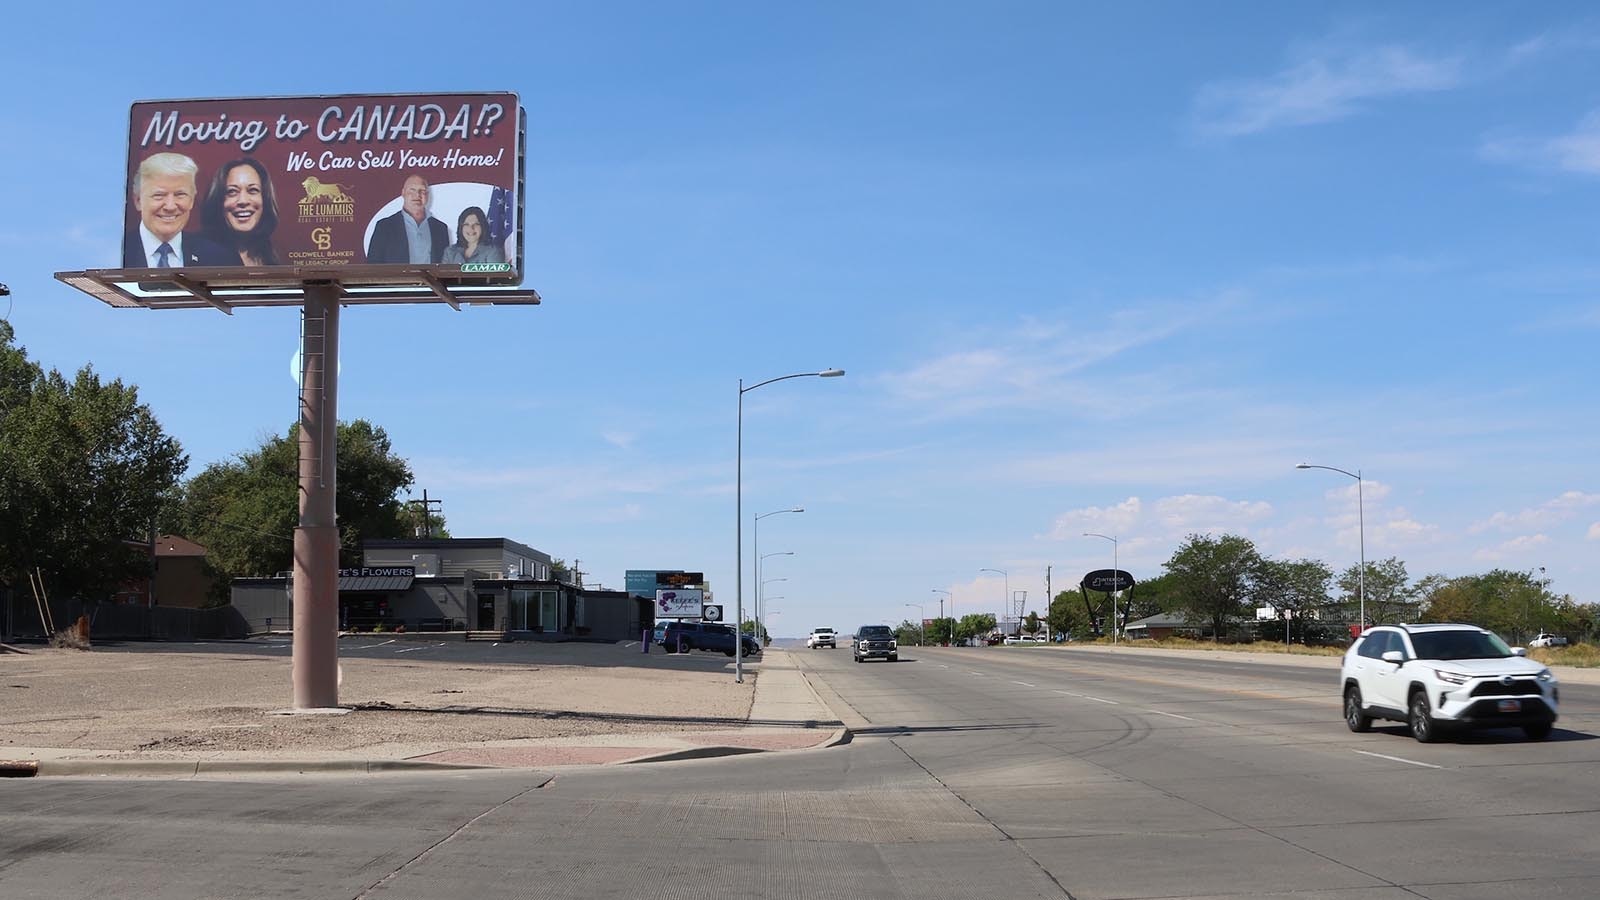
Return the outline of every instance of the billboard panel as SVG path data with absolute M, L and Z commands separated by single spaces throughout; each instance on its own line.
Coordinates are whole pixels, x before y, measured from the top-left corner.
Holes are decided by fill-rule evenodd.
M 677 588 L 656 590 L 656 601 L 655 614 L 657 618 L 701 618 L 704 601 L 704 592 L 698 589 Z
M 140 101 L 131 107 L 122 267 L 131 269 L 176 267 L 333 268 L 355 265 L 436 266 L 440 278 L 502 284 L 520 283 L 522 268 L 522 196 L 523 118 L 517 94 L 508 92 Z

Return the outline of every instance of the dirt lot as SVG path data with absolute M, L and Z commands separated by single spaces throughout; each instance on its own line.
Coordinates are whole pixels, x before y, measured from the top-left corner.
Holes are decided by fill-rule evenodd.
M 741 685 L 734 682 L 720 655 L 641 655 L 636 647 L 596 644 L 473 644 L 368 640 L 341 643 L 341 703 L 356 708 L 346 716 L 273 715 L 291 702 L 288 642 L 251 642 L 235 645 L 133 645 L 84 651 L 31 648 L 28 654 L 0 654 L 0 758 L 8 748 L 58 748 L 140 754 L 144 759 L 199 752 L 261 756 L 308 752 L 418 754 L 472 743 L 617 734 L 710 730 L 742 724 L 749 717 L 756 666 Z

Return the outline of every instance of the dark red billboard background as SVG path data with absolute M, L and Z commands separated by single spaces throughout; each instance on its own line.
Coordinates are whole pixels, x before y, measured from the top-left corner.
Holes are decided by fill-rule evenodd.
M 185 157 L 198 167 L 188 216 L 167 200 L 166 227 L 183 220 L 184 265 L 262 265 L 263 252 L 281 268 L 410 263 L 399 218 L 406 186 L 426 182 L 426 217 L 415 229 L 436 244 L 442 225 L 447 245 L 457 243 L 459 217 L 469 207 L 481 208 L 488 222 L 474 259 L 489 261 L 465 267 L 440 262 L 437 247 L 430 262 L 448 271 L 468 270 L 494 281 L 519 282 L 522 267 L 521 110 L 517 94 L 376 95 L 160 101 L 141 101 L 131 107 L 123 267 L 150 268 L 149 236 L 141 238 L 141 216 L 134 189 L 135 174 L 154 154 L 177 154 L 152 161 L 146 171 L 183 166 Z M 244 168 L 253 159 L 266 174 L 261 206 L 276 206 L 276 216 L 223 211 L 229 180 L 250 179 Z M 248 222 L 254 230 L 242 233 L 230 219 Z

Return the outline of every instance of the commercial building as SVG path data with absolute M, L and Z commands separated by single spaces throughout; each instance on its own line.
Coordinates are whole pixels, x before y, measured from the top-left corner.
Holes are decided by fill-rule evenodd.
M 388 539 L 364 541 L 361 568 L 341 570 L 339 577 L 339 622 L 342 630 L 375 631 L 490 633 L 508 638 L 621 640 L 637 638 L 654 624 L 651 604 L 619 591 L 593 590 L 553 578 L 551 556 L 508 538 L 452 538 L 448 539 Z M 234 579 L 231 600 L 254 632 L 290 630 L 292 619 L 289 577 Z

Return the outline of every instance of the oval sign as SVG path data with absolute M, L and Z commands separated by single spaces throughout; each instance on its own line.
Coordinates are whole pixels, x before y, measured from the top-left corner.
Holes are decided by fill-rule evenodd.
M 1132 575 L 1124 570 L 1096 570 L 1085 574 L 1082 584 L 1089 590 L 1107 592 L 1124 591 L 1132 588 L 1136 583 Z

